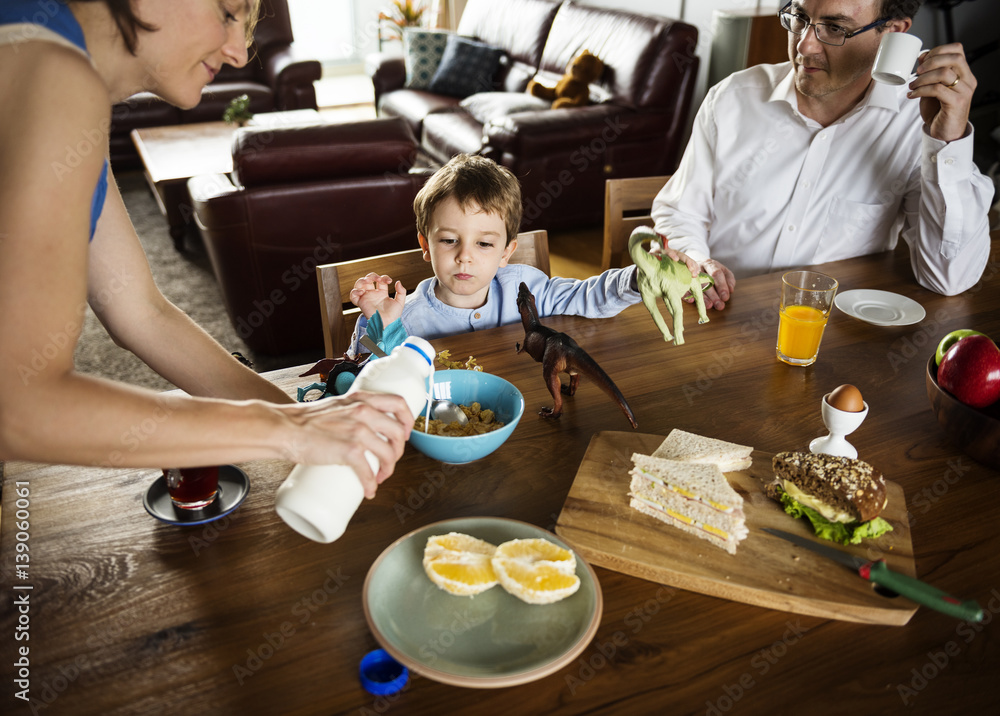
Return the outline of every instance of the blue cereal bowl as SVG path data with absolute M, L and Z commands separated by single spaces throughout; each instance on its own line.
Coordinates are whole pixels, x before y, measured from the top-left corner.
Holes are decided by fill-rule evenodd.
M 484 409 L 493 409 L 497 419 L 505 424 L 502 429 L 479 435 L 454 437 L 426 434 L 415 429 L 411 432 L 410 443 L 421 452 L 429 457 L 450 464 L 465 464 L 485 457 L 502 445 L 512 433 L 523 414 L 525 405 L 522 394 L 514 385 L 495 375 L 473 370 L 446 370 L 434 372 L 434 398 L 441 399 L 446 398 L 457 404 L 468 406 L 477 401 Z

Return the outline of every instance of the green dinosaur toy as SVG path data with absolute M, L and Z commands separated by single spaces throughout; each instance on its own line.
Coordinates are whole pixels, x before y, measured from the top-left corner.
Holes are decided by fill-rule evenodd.
M 683 345 L 683 297 L 690 291 L 695 299 L 699 316 L 699 324 L 709 322 L 702 293 L 705 287 L 713 285 L 714 281 L 709 275 L 702 273 L 697 277 L 692 276 L 686 264 L 666 257 L 656 258 L 643 243 L 650 240 L 659 241 L 659 236 L 649 227 L 638 227 L 631 234 L 628 245 L 629 254 L 638 268 L 637 283 L 643 302 L 666 341 L 673 340 L 675 345 Z M 675 337 L 672 335 L 657 306 L 657 298 L 662 298 L 673 319 Z

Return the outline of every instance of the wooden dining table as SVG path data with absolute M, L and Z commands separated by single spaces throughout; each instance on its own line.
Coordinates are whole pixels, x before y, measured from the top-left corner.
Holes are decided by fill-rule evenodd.
M 878 289 L 908 296 L 926 309 L 925 319 L 906 326 L 876 326 L 833 310 L 815 365 L 797 368 L 775 360 L 780 272 L 741 280 L 726 308 L 699 326 L 693 306 L 685 306 L 685 344 L 666 343 L 641 303 L 610 319 L 550 318 L 543 323 L 573 337 L 606 371 L 628 398 L 642 434 L 665 435 L 674 427 L 772 452 L 801 449 L 826 432 L 820 416 L 820 399 L 839 384 L 855 384 L 871 407 L 865 422 L 849 439 L 863 457 L 904 490 L 917 577 L 984 608 L 982 623 L 963 622 L 922 607 L 902 626 L 859 623 L 771 609 L 674 587 L 596 566 L 604 607 L 595 636 L 569 665 L 529 683 L 497 689 L 461 688 L 413 673 L 405 689 L 390 696 L 372 696 L 358 682 L 359 661 L 379 644 L 365 619 L 361 595 L 367 573 L 381 553 L 398 538 L 439 520 L 476 516 L 513 518 L 553 532 L 588 447 L 598 432 L 632 430 L 619 408 L 591 382 L 583 381 L 557 421 L 541 418 L 537 410 L 551 403 L 538 362 L 514 351 L 524 332 L 519 324 L 432 341 L 435 348 L 476 362 L 517 386 L 528 407 L 510 438 L 496 452 L 466 466 L 442 465 L 408 446 L 393 475 L 359 508 L 343 537 L 329 545 L 311 542 L 288 527 L 274 511 L 275 492 L 293 466 L 278 459 L 241 464 L 251 481 L 250 494 L 235 512 L 213 523 L 186 527 L 159 522 L 144 511 L 143 498 L 157 471 L 11 463 L 4 469 L 0 531 L 0 680 L 4 714 L 429 714 L 476 713 L 551 714 L 981 714 L 998 712 L 1000 663 L 1000 472 L 968 457 L 946 437 L 932 412 L 924 384 L 928 359 L 945 333 L 969 327 L 1000 338 L 1000 242 L 995 237 L 983 280 L 959 296 L 946 297 L 921 288 L 913 277 L 906 248 L 815 267 L 839 280 L 840 290 Z M 299 367 L 268 374 L 289 393 L 313 381 Z

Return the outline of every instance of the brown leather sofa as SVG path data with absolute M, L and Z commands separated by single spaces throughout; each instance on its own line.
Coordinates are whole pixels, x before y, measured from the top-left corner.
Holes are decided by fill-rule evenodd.
M 351 123 L 302 126 L 277 129 L 245 128 L 238 131 L 233 144 L 234 174 L 203 175 L 188 180 L 194 216 L 209 255 L 233 326 L 252 350 L 273 356 L 324 348 L 315 266 L 416 247 L 413 200 L 429 173 L 414 166 L 419 147 L 407 123 L 398 117 Z
M 404 87 L 406 71 L 403 58 L 374 54 L 365 63 L 373 82 L 379 115 L 405 117 L 428 154 L 441 163 L 460 152 L 485 154 L 511 169 L 521 180 L 525 206 L 523 229 L 572 227 L 598 224 L 602 220 L 605 179 L 671 174 L 679 161 L 699 63 L 696 54 L 697 28 L 682 22 L 654 16 L 547 0 L 469 0 L 457 32 L 506 51 L 507 60 L 494 79 L 494 90 L 522 94 L 531 78 L 553 87 L 573 57 L 586 48 L 605 62 L 603 76 L 591 86 L 591 96 L 599 101 L 586 107 L 521 111 L 480 123 L 460 106 L 462 99 Z
M 296 57 L 287 0 L 262 0 L 260 20 L 255 30 L 253 46 L 249 50 L 249 63 L 240 69 L 225 64 L 214 80 L 202 90 L 202 101 L 192 109 L 182 110 L 170 105 L 148 92 L 136 94 L 113 108 L 110 138 L 110 153 L 112 165 L 118 171 L 140 167 L 141 163 L 130 136 L 131 129 L 221 120 L 224 110 L 232 99 L 243 94 L 250 96 L 250 111 L 257 112 L 317 108 L 316 97 L 313 83 L 321 77 L 321 65 L 317 60 Z

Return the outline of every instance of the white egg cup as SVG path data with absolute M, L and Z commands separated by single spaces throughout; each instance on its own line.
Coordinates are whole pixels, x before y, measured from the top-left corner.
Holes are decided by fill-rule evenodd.
M 827 436 L 816 438 L 810 443 L 809 448 L 812 453 L 819 453 L 855 459 L 858 454 L 856 448 L 847 441 L 845 437 L 855 431 L 865 419 L 868 413 L 869 405 L 864 401 L 864 410 L 857 412 L 842 411 L 831 406 L 827 401 L 829 393 L 822 399 L 822 420 L 830 432 Z

